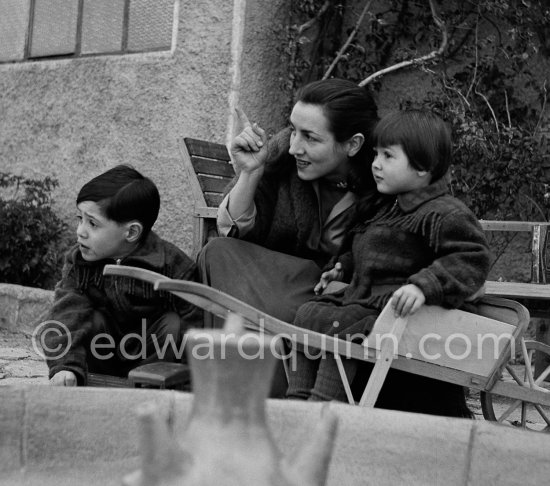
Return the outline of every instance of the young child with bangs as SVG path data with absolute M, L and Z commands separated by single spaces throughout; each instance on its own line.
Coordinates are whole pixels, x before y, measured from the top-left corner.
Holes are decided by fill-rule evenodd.
M 153 271 L 174 279 L 198 280 L 195 263 L 182 251 L 150 230 L 158 217 L 161 197 L 155 184 L 130 166 L 119 165 L 94 178 L 82 187 L 76 200 L 78 224 L 76 231 L 77 243 L 66 254 L 60 282 L 56 285 L 54 301 L 48 317 L 51 329 L 43 330 L 42 338 L 49 368 L 50 384 L 61 386 L 86 385 L 88 371 L 126 377 L 128 372 L 139 365 L 156 361 L 178 362 L 185 358 L 182 348 L 183 337 L 188 327 L 202 327 L 202 312 L 194 306 L 163 292 L 156 292 L 151 284 L 127 277 L 102 275 L 105 264 L 123 264 Z
M 455 308 L 459 307 L 482 287 L 488 274 L 491 258 L 483 231 L 475 215 L 460 201 L 448 193 L 446 176 L 451 160 L 451 137 L 449 128 L 442 119 L 430 112 L 418 110 L 409 110 L 389 114 L 378 122 L 373 133 L 375 152 L 372 171 L 378 190 L 386 200 L 381 209 L 358 203 L 358 219 L 332 268 L 323 273 L 315 289 L 318 295 L 333 279 L 350 283 L 345 289 L 334 294 L 321 295 L 299 307 L 294 325 L 344 339 L 359 335 L 367 336 L 382 309 L 390 300 L 396 316 L 406 316 L 415 312 L 424 304 Z M 471 416 L 466 404 L 462 387 L 390 369 L 377 405 L 381 407 L 451 416 Z M 313 359 L 298 350 L 296 366 L 290 373 L 287 397 L 314 400 L 347 400 L 333 354 Z M 343 359 L 350 383 L 356 374 L 359 361 Z

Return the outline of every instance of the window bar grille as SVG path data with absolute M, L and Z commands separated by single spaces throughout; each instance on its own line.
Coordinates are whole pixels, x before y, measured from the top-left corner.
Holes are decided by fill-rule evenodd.
M 129 27 L 130 5 L 130 0 L 125 0 L 124 7 L 123 19 L 122 36 L 122 53 L 126 53 L 128 49 L 128 39 Z
M 32 34 L 33 30 L 32 27 L 34 22 L 35 6 L 36 0 L 30 0 L 29 15 L 29 19 L 27 29 L 26 41 L 24 53 L 24 59 L 26 60 L 30 58 L 30 54 L 32 42 Z
M 75 57 L 80 57 L 81 55 L 82 42 L 83 16 L 84 4 L 84 0 L 78 0 L 78 8 L 76 28 L 75 54 Z

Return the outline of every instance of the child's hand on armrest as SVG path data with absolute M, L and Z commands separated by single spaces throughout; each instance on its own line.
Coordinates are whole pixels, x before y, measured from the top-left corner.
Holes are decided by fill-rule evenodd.
M 391 300 L 392 305 L 396 317 L 405 317 L 414 314 L 425 302 L 425 297 L 421 289 L 417 286 L 413 284 L 408 284 L 401 287 L 393 293 Z
M 322 273 L 320 280 L 316 285 L 314 289 L 315 294 L 319 294 L 323 292 L 326 288 L 329 282 L 337 280 L 341 280 L 343 277 L 343 273 L 342 264 L 339 262 L 337 262 L 334 267 L 330 270 Z
M 77 379 L 76 375 L 72 372 L 67 370 L 62 370 L 55 374 L 50 380 L 50 385 L 55 386 L 77 386 Z

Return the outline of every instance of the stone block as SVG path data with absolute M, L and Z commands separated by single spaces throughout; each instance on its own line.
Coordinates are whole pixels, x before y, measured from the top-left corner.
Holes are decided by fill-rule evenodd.
M 191 411 L 193 402 L 193 394 L 185 392 L 174 392 L 173 410 L 171 412 L 171 423 L 176 439 L 183 436 Z
M 290 459 L 297 453 L 311 435 L 319 421 L 323 403 L 309 403 L 304 401 L 292 400 L 277 400 L 273 399 L 267 401 L 266 411 L 268 427 L 279 450 L 283 452 L 284 456 Z
M 475 431 L 471 451 L 471 466 L 467 485 L 476 485 L 515 486 L 520 484 L 523 486 L 548 484 L 550 476 L 550 436 L 546 433 L 527 431 L 485 422 L 476 422 Z
M 60 388 L 59 387 L 28 387 L 27 396 L 25 431 L 26 438 L 25 445 L 26 465 L 30 467 L 67 467 L 67 459 L 74 466 L 79 463 L 83 464 L 92 461 L 113 461 L 138 455 L 138 427 L 136 409 L 139 404 L 152 401 L 158 406 L 159 412 L 168 419 L 169 411 L 173 408 L 171 391 L 94 388 Z
M 12 330 L 22 331 L 28 333 L 32 333 L 35 328 L 45 317 L 45 315 L 53 303 L 54 291 L 11 284 L 0 283 L 0 327 Z
M 386 410 L 365 408 L 333 403 L 330 408 L 338 415 L 338 425 L 337 438 L 329 471 L 328 484 L 375 484 L 379 486 L 402 484 L 424 486 L 434 486 L 444 484 L 448 486 L 464 485 L 469 463 L 469 447 L 470 433 L 474 422 L 470 420 L 439 417 Z
M 0 403 L 0 472 L 12 470 L 19 470 L 23 464 L 23 459 L 21 455 L 24 425 L 25 405 L 25 401 L 24 390 L 20 388 L 4 387 L 0 392 L 1 396 Z

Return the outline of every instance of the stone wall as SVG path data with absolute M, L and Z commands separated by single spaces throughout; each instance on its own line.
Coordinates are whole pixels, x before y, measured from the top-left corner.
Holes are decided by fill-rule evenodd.
M 289 400 L 267 400 L 267 423 L 277 447 L 291 463 L 310 437 L 322 414 L 327 408 L 338 417 L 338 425 L 334 447 L 328 470 L 327 485 L 358 485 L 363 484 L 433 486 L 443 484 L 451 486 L 495 484 L 505 486 L 546 484 L 550 473 L 550 439 L 547 434 L 522 431 L 485 422 L 365 408 L 333 403 L 322 405 Z M 0 473 L 3 485 L 58 485 L 62 484 L 97 485 L 119 485 L 124 476 L 139 467 L 138 427 L 135 409 L 141 404 L 153 402 L 178 441 L 184 441 L 192 404 L 192 394 L 172 391 L 42 387 L 5 387 L 2 392 L 3 401 L 0 410 Z
M 154 180 L 160 190 L 162 201 L 161 211 L 155 230 L 188 251 L 192 240 L 191 193 L 181 162 L 180 147 L 185 136 L 225 142 L 229 125 L 230 106 L 242 96 L 245 107 L 251 113 L 263 112 L 267 106 L 280 104 L 281 96 L 277 80 L 285 75 L 286 68 L 277 51 L 280 33 L 274 28 L 286 15 L 285 0 L 269 2 L 236 0 L 235 4 L 220 0 L 180 0 L 176 42 L 171 51 L 162 52 L 0 64 L 0 170 L 37 178 L 53 176 L 61 182 L 55 193 L 56 207 L 68 222 L 74 219 L 74 202 L 79 188 L 91 178 L 119 163 L 129 163 Z M 280 112 L 269 112 L 269 122 L 278 128 L 283 122 Z M 244 21 L 245 37 L 236 37 L 235 26 Z
M 55 292 L 36 288 L 26 287 L 18 285 L 0 283 L 0 327 L 8 330 L 32 334 L 36 326 L 45 318 L 45 314 L 48 310 L 53 302 L 53 296 Z

